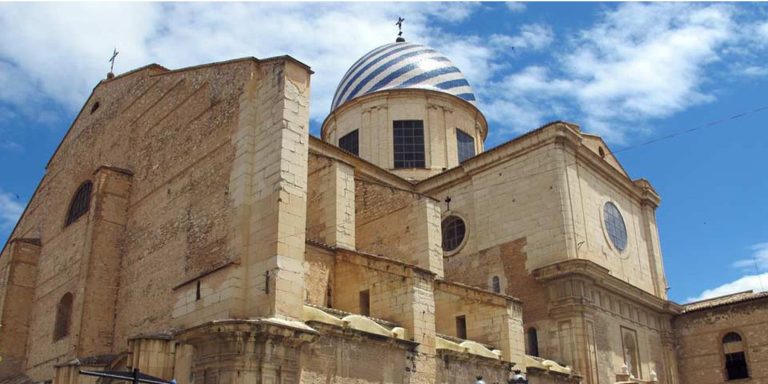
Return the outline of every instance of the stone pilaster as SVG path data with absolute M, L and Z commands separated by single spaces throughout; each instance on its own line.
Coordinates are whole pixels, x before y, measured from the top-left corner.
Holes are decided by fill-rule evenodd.
M 83 255 L 81 270 L 80 290 L 83 294 L 82 316 L 73 316 L 81 322 L 72 325 L 80 332 L 73 332 L 79 336 L 76 352 L 77 356 L 91 356 L 111 353 L 114 327 L 115 311 L 121 260 L 121 245 L 123 240 L 127 218 L 127 210 L 132 179 L 132 173 L 126 170 L 103 166 L 94 172 L 91 202 L 91 219 L 89 223 L 89 243 Z
M 142 373 L 161 378 L 165 380 L 170 380 L 174 378 L 174 368 L 176 348 L 176 343 L 169 337 L 156 336 L 154 337 L 137 337 L 129 340 L 129 349 L 131 352 L 127 366 L 131 369 L 139 369 Z
M 35 239 L 12 239 L 9 244 L 9 249 L 6 263 L 0 264 L 0 378 L 18 374 L 23 371 L 26 354 L 26 347 L 29 330 L 31 302 L 33 303 L 38 261 L 41 247 L 39 241 Z
M 297 319 L 301 317 L 303 305 L 303 267 L 305 239 L 307 190 L 309 70 L 290 60 L 276 60 L 255 64 L 252 79 L 245 87 L 240 100 L 240 115 L 233 141 L 235 148 L 235 161 L 230 179 L 230 189 L 235 215 L 231 228 L 233 249 L 242 261 L 241 273 L 243 284 L 242 317 L 275 317 L 287 319 Z

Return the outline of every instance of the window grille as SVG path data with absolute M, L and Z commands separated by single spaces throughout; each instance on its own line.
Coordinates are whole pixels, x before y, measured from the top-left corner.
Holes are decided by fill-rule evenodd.
M 475 142 L 474 138 L 470 135 L 461 130 L 457 129 L 456 132 L 457 136 L 458 154 L 458 159 L 460 163 L 470 158 L 475 156 Z
M 86 181 L 77 190 L 70 204 L 66 220 L 66 226 L 72 223 L 75 221 L 89 210 L 90 197 L 91 197 L 92 184 L 90 181 Z
M 359 156 L 359 130 L 354 130 L 339 139 L 339 147 L 344 150 L 357 156 Z
M 425 145 L 423 125 L 423 120 L 395 120 L 393 124 L 394 156 L 394 168 L 425 168 Z
M 625 224 L 622 216 L 615 204 L 611 202 L 607 202 L 604 206 L 604 224 L 611 241 L 616 249 L 619 251 L 623 251 L 626 247 L 627 243 L 627 233 Z
M 442 246 L 444 251 L 449 252 L 457 249 L 463 243 L 466 232 L 466 227 L 464 221 L 457 216 L 450 216 L 442 221 Z

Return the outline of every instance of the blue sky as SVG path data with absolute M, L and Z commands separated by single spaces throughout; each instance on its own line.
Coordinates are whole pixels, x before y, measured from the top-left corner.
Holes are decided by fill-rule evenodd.
M 108 70 L 107 60 L 115 45 L 120 51 L 114 72 L 120 73 L 153 62 L 175 68 L 246 56 L 266 57 L 289 54 L 313 67 L 311 125 L 315 135 L 329 108 L 332 93 L 346 69 L 367 51 L 394 40 L 396 16 L 405 16 L 404 35 L 409 41 L 431 45 L 450 57 L 468 78 L 490 123 L 489 148 L 555 119 L 578 122 L 583 130 L 603 135 L 633 178 L 649 178 L 663 199 L 657 214 L 671 298 L 678 302 L 768 285 L 768 179 L 766 170 L 768 146 L 768 22 L 768 4 L 737 3 L 305 3 L 135 3 L 25 4 L 1 3 L 0 10 L 0 161 L 0 239 L 6 239 L 43 173 L 46 163 L 90 92 Z M 650 144 L 643 144 L 661 137 L 670 137 Z

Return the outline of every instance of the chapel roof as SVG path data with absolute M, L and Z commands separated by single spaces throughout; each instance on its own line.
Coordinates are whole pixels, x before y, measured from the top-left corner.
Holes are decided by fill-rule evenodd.
M 768 291 L 764 292 L 754 292 L 751 290 L 745 291 L 704 300 L 697 301 L 689 303 L 683 305 L 684 310 L 682 311 L 685 313 L 727 305 L 739 303 L 758 299 L 768 297 Z

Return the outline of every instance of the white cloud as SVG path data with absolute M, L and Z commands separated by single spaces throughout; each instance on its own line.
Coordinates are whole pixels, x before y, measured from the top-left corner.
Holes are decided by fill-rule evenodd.
M 749 76 L 764 76 L 768 75 L 768 66 L 748 66 L 740 69 L 741 74 Z
M 760 291 L 764 291 L 766 286 L 768 286 L 768 272 L 756 275 L 746 275 L 734 281 L 722 285 L 715 288 L 706 290 L 696 297 L 692 297 L 687 299 L 688 302 L 704 300 L 730 294 L 751 290 L 756 292 Z
M 714 97 L 700 90 L 707 77 L 704 72 L 707 65 L 720 59 L 718 49 L 735 37 L 733 17 L 730 7 L 717 5 L 700 6 L 696 5 L 661 3 L 650 4 L 628 3 L 606 12 L 596 25 L 575 35 L 552 64 L 549 70 L 542 70 L 537 67 L 523 69 L 518 73 L 507 76 L 495 88 L 495 102 L 491 109 L 492 117 L 500 121 L 505 114 L 506 106 L 513 105 L 523 109 L 522 116 L 512 121 L 511 131 L 531 129 L 520 124 L 527 119 L 534 119 L 544 111 L 569 106 L 567 114 L 574 115 L 589 130 L 595 131 L 612 141 L 622 141 L 628 132 L 637 132 L 638 128 L 633 122 L 666 117 L 694 105 L 711 101 Z M 535 76 L 527 89 L 513 89 L 532 74 Z
M 326 117 L 336 85 L 353 61 L 375 47 L 393 41 L 397 30 L 394 23 L 398 16 L 405 16 L 404 34 L 407 40 L 431 45 L 446 54 L 464 72 L 478 95 L 479 104 L 493 125 L 492 136 L 502 140 L 556 118 L 580 122 L 585 129 L 604 135 L 609 141 L 621 141 L 629 134 L 648 131 L 648 120 L 666 117 L 695 105 L 712 101 L 714 97 L 701 87 L 709 79 L 705 71 L 708 65 L 722 59 L 722 48 L 735 39 L 734 13 L 729 5 L 651 4 L 622 4 L 604 11 L 593 26 L 557 38 L 552 26 L 539 23 L 523 24 L 515 35 L 452 35 L 439 26 L 468 20 L 482 5 L 475 3 L 226 3 L 0 3 L 0 119 L 10 114 L 38 119 L 40 107 L 52 100 L 74 113 L 82 104 L 95 84 L 104 77 L 109 67 L 107 61 L 115 45 L 120 51 L 115 70 L 119 73 L 154 62 L 175 68 L 246 56 L 265 57 L 288 54 L 310 65 L 315 72 L 312 81 L 311 118 L 318 121 Z M 531 53 L 543 57 L 537 65 L 519 66 L 519 59 Z M 768 34 L 768 24 L 753 23 L 752 35 Z M 509 11 L 525 11 L 525 3 L 506 3 Z M 762 70 L 756 66 L 746 71 L 755 74 Z
M 7 229 L 14 226 L 19 218 L 24 208 L 15 196 L 9 193 L 4 193 L 0 190 L 0 229 Z
M 554 39 L 554 33 L 550 26 L 539 24 L 525 24 L 520 27 L 520 31 L 516 36 L 498 35 L 491 35 L 490 42 L 490 46 L 501 45 L 508 49 L 523 49 L 528 48 L 534 50 L 540 50 L 550 45 Z
M 731 266 L 752 274 L 747 274 L 733 281 L 711 289 L 706 290 L 696 297 L 688 298 L 688 301 L 697 301 L 725 295 L 749 290 L 758 291 L 764 291 L 768 286 L 768 255 L 768 242 L 752 245 L 750 249 L 752 253 L 750 258 L 737 260 Z
M 764 243 L 759 243 L 750 247 L 752 254 L 750 258 L 735 261 L 732 265 L 733 267 L 749 271 L 768 271 L 768 242 Z
M 0 4 L 0 99 L 23 110 L 26 105 L 32 113 L 43 98 L 50 98 L 74 112 L 80 107 L 93 87 L 109 71 L 107 60 L 115 45 L 120 52 L 114 72 L 120 73 L 152 62 L 175 68 L 246 56 L 265 57 L 288 54 L 310 65 L 315 72 L 312 87 L 312 119 L 322 119 L 327 114 L 332 94 L 339 80 L 354 60 L 375 47 L 394 41 L 397 30 L 393 23 L 399 15 L 407 15 L 403 33 L 409 41 L 430 42 L 430 37 L 443 35 L 432 20 L 453 23 L 465 20 L 480 5 L 469 3 L 391 3 L 386 4 L 258 3 L 98 3 L 14 4 Z M 455 61 L 475 62 L 476 52 L 456 52 Z
M 525 11 L 527 7 L 524 3 L 520 2 L 505 2 L 505 4 L 508 10 L 515 13 L 521 12 Z

